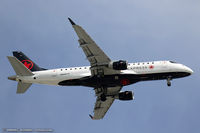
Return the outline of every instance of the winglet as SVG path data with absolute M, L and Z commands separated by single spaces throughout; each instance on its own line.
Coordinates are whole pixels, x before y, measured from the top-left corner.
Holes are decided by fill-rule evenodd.
M 93 116 L 89 114 L 90 118 L 93 120 L 94 120 Z
M 72 25 L 76 25 L 69 17 L 68 19 Z

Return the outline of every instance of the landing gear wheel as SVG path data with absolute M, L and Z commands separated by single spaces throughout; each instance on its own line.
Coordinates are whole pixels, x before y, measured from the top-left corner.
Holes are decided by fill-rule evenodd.
M 106 99 L 107 99 L 105 94 L 101 94 L 100 98 L 101 96 L 101 101 L 106 101 Z
M 167 78 L 167 84 L 170 88 L 171 84 L 171 78 Z
M 169 82 L 171 81 L 167 82 L 167 84 L 170 88 L 171 85 L 171 82 Z

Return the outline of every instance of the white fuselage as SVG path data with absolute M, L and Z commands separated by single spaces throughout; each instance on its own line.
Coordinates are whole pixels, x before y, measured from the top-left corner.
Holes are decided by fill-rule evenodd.
M 60 81 L 79 79 L 86 77 L 89 77 L 93 75 L 91 75 L 90 66 L 85 66 L 83 67 L 74 67 L 66 68 L 52 69 L 48 70 L 40 71 L 33 72 L 34 75 L 32 76 L 17 76 L 16 80 L 20 80 L 25 83 L 35 83 L 39 84 L 58 85 Z M 193 72 L 190 68 L 186 66 L 181 64 L 168 61 L 156 61 L 152 62 L 147 62 L 129 63 L 128 65 L 128 69 L 126 70 L 115 71 L 121 75 L 127 75 L 125 74 L 132 75 L 139 75 L 158 74 L 175 73 L 188 73 L 189 75 L 193 73 Z

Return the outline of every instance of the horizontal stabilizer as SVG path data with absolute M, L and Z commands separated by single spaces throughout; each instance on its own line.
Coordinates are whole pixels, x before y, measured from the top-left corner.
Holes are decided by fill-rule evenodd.
M 17 75 L 22 76 L 30 76 L 34 74 L 25 66 L 23 66 L 25 65 L 21 63 L 16 57 L 8 56 L 7 57 L 13 68 Z
M 21 93 L 21 94 L 25 92 L 26 92 L 26 90 L 33 84 L 29 83 L 26 83 L 18 82 L 17 91 L 16 93 Z

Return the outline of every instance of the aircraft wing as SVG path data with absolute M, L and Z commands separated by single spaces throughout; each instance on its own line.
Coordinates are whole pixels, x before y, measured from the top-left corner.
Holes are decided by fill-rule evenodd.
M 74 29 L 79 38 L 79 41 L 78 39 L 81 48 L 82 48 L 87 58 L 91 65 L 91 67 L 96 67 L 101 66 L 107 64 L 111 61 L 109 57 L 104 53 L 92 39 L 85 31 L 81 26 L 77 25 L 69 18 L 68 18 Z
M 117 86 L 115 87 L 111 87 L 107 88 L 107 95 L 111 95 L 106 97 L 106 101 L 101 101 L 100 95 L 99 95 L 101 92 L 101 88 L 95 88 L 95 94 L 96 92 L 97 97 L 94 109 L 94 116 L 92 116 L 90 115 L 91 118 L 95 120 L 101 119 L 105 116 L 106 112 L 107 112 L 114 101 L 115 100 L 114 95 L 118 94 L 122 87 L 121 86 Z

